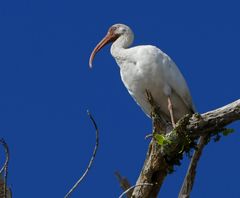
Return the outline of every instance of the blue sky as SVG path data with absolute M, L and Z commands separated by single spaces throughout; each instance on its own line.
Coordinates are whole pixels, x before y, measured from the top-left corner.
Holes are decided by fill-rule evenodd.
M 119 74 L 119 69 L 109 52 L 109 47 L 105 48 L 95 58 L 93 71 L 88 68 L 89 55 L 94 47 L 105 34 L 110 25 L 117 23 L 124 23 L 130 26 L 135 34 L 134 45 L 151 44 L 158 46 L 172 58 L 180 68 L 188 83 L 196 106 L 199 112 L 204 112 L 221 106 L 240 98 L 239 85 L 240 64 L 239 60 L 240 32 L 240 13 L 237 1 L 150 1 L 109 1 L 18 0 L 0 1 L 0 134 L 9 144 L 11 155 L 9 174 L 9 183 L 13 190 L 14 198 L 63 197 L 68 190 L 83 172 L 91 155 L 95 140 L 94 130 L 86 114 L 87 108 L 91 111 L 97 122 L 100 130 L 100 146 L 95 162 L 88 176 L 71 197 L 118 197 L 122 192 L 114 175 L 115 170 L 119 170 L 122 175 L 127 176 L 131 183 L 135 182 L 141 169 L 149 141 L 143 139 L 151 130 L 151 122 L 144 114 L 129 95 L 122 83 Z M 239 142 L 240 122 L 231 125 L 237 132 L 217 143 L 210 143 L 205 150 L 199 166 L 197 178 L 192 195 L 193 198 L 208 197 L 227 197 L 236 198 L 240 197 L 239 179 L 240 175 Z M 166 198 L 177 197 L 189 160 L 185 158 L 182 167 L 176 167 L 176 172 L 167 178 L 159 195 Z

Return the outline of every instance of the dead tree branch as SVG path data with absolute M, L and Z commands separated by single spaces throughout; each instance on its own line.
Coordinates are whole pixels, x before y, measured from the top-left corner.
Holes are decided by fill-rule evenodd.
M 96 156 L 96 154 L 98 149 L 99 143 L 99 131 L 96 123 L 93 117 L 89 111 L 87 111 L 87 113 L 95 129 L 96 133 L 96 140 L 94 150 L 91 158 L 87 167 L 85 171 L 81 177 L 79 179 L 69 191 L 65 196 L 64 198 L 68 198 L 71 194 L 78 186 L 81 182 L 86 176 L 90 169 Z
M 198 142 L 197 148 L 194 153 L 191 159 L 188 170 L 185 177 L 180 191 L 179 194 L 178 198 L 189 198 L 190 196 L 191 191 L 193 187 L 194 182 L 196 174 L 197 166 L 199 160 L 202 153 L 204 147 L 207 141 L 208 137 L 206 136 L 201 136 Z
M 210 111 L 201 115 L 197 114 L 191 115 L 193 116 L 188 115 L 179 121 L 174 129 L 170 132 L 166 134 L 166 138 L 171 144 L 161 145 L 161 146 L 156 142 L 154 138 L 150 142 L 145 161 L 142 169 L 138 179 L 136 185 L 143 183 L 153 183 L 157 185 L 151 186 L 140 186 L 139 188 L 135 188 L 133 192 L 132 197 L 137 198 L 156 198 L 163 182 L 166 177 L 171 170 L 174 163 L 176 163 L 175 159 L 181 159 L 183 152 L 181 151 L 187 151 L 188 147 L 183 147 L 186 140 L 193 142 L 197 140 L 200 136 L 209 135 L 214 135 L 216 132 L 223 131 L 226 126 L 231 123 L 235 121 L 240 119 L 240 100 L 238 100 L 225 106 L 212 111 Z M 166 133 L 169 129 L 165 123 L 159 123 L 158 120 L 153 118 L 154 125 L 153 128 L 157 128 L 156 132 Z M 155 104 L 153 104 L 149 101 L 153 108 L 153 110 L 158 109 Z M 156 115 L 160 115 L 156 110 L 155 112 Z
M 7 144 L 4 139 L 0 139 L 0 144 L 4 147 L 5 153 L 6 156 L 5 161 L 0 171 L 0 198 L 11 198 L 11 192 L 9 188 L 7 186 L 8 169 L 9 158 L 10 154 L 9 156 L 9 149 Z M 2 177 L 3 174 L 3 179 Z
M 125 194 L 127 198 L 131 198 L 132 192 L 133 192 L 133 188 L 131 189 L 130 190 L 128 189 L 132 187 L 131 186 L 129 182 L 126 177 L 122 177 L 119 172 L 115 172 L 115 174 L 119 182 L 121 187 L 123 190 L 123 191 L 127 191 Z

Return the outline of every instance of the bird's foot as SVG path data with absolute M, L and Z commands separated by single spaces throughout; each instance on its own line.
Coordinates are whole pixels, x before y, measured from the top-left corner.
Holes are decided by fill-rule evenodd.
M 173 121 L 172 125 L 173 129 L 177 126 L 176 125 Z

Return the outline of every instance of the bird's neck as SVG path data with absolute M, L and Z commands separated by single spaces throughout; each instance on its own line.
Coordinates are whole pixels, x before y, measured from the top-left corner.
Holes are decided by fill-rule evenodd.
M 127 55 L 126 50 L 132 43 L 134 38 L 134 36 L 132 32 L 128 32 L 130 33 L 127 33 L 123 35 L 122 35 L 112 44 L 111 48 L 111 52 L 112 56 L 116 59 L 125 59 Z

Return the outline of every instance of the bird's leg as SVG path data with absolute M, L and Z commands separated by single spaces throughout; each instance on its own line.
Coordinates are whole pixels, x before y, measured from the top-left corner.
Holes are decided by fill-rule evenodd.
M 168 109 L 170 113 L 171 120 L 173 128 L 175 128 L 175 123 L 173 113 L 173 108 L 172 103 L 170 97 L 168 97 Z

